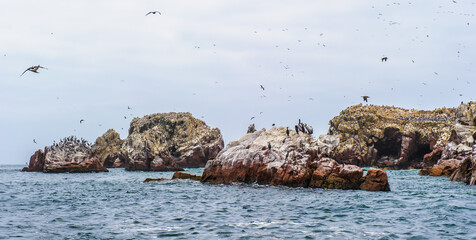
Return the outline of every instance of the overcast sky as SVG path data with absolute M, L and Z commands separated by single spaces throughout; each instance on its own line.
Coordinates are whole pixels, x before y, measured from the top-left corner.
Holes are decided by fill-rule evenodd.
M 294 126 L 299 119 L 313 126 L 315 136 L 327 133 L 329 120 L 344 108 L 362 102 L 361 95 L 370 95 L 369 104 L 397 106 L 407 108 L 428 109 L 456 106 L 462 101 L 476 100 L 476 86 L 474 66 L 476 59 L 476 1 L 450 0 L 389 1 L 344 1 L 224 0 L 190 1 L 52 0 L 46 1 L 16 0 L 0 1 L 0 164 L 25 164 L 34 151 L 70 135 L 82 137 L 92 142 L 110 128 L 116 129 L 125 139 L 131 118 L 162 112 L 189 112 L 209 125 L 220 129 L 226 143 L 241 137 L 252 122 L 259 128 L 270 128 L 273 123 L 279 126 Z M 26 68 L 38 64 L 49 69 L 39 69 L 39 74 L 28 72 L 19 77 Z M 160 11 L 161 15 L 144 15 L 150 11 Z M 389 57 L 387 62 L 380 61 L 383 56 Z

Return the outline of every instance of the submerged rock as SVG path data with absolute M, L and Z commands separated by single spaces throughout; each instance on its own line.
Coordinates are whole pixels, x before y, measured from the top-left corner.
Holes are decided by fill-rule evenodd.
M 142 182 L 145 183 L 156 181 L 164 181 L 169 180 L 171 179 L 161 178 L 147 178 Z
M 221 184 L 229 184 L 235 182 L 252 183 L 298 187 L 336 188 L 341 189 L 359 189 L 364 180 L 362 168 L 352 165 L 340 165 L 333 159 L 322 157 L 319 142 L 307 134 L 299 134 L 292 130 L 288 136 L 284 127 L 274 127 L 267 131 L 263 129 L 247 134 L 238 140 L 229 143 L 224 150 L 220 152 L 215 160 L 210 160 L 205 167 L 201 181 L 206 183 Z M 322 149 L 329 149 L 329 146 L 323 146 Z M 382 175 L 387 175 L 384 171 Z M 390 189 L 381 189 L 385 191 Z
M 209 159 L 215 158 L 224 145 L 220 131 L 216 128 L 212 129 L 202 121 L 193 117 L 190 113 L 159 113 L 145 116 L 141 118 L 134 118 L 131 123 L 129 131 L 129 135 L 125 140 L 121 148 L 122 153 L 126 160 L 126 170 L 163 171 L 180 171 L 184 168 L 188 168 L 203 167 Z
M 201 176 L 195 175 L 190 174 L 182 172 L 175 172 L 172 178 L 172 180 L 175 179 L 184 179 L 195 180 L 199 181 L 201 180 Z
M 38 150 L 30 159 L 29 167 L 24 168 L 23 171 L 39 171 L 47 173 L 52 173 L 69 172 L 73 173 L 92 172 L 106 172 L 108 171 L 96 155 L 87 141 L 78 139 L 72 136 L 61 140 L 58 144 L 53 144 L 52 146 L 46 147 L 44 151 Z

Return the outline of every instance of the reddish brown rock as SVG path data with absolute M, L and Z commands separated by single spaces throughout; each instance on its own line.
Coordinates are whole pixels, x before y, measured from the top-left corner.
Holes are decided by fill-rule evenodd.
M 458 168 L 461 163 L 461 160 L 453 159 L 442 159 L 438 161 L 438 163 L 430 167 L 425 168 L 419 171 L 419 175 L 441 176 L 451 176 L 452 173 Z
M 369 169 L 366 176 L 364 177 L 363 182 L 360 186 L 361 191 L 362 190 L 375 191 L 390 191 L 390 187 L 388 183 L 388 180 L 386 172 L 382 170 L 378 169 Z
M 436 164 L 441 157 L 443 149 L 443 147 L 439 147 L 437 148 L 436 148 L 431 152 L 427 154 L 425 154 L 423 158 L 423 162 L 425 166 L 430 166 Z
M 345 166 L 338 164 L 335 160 L 328 158 L 323 158 L 316 163 L 315 171 L 313 171 L 309 187 L 319 188 L 334 189 L 360 189 L 360 179 L 362 178 L 363 172 L 361 168 L 354 165 L 345 165 Z
M 44 152 L 39 149 L 32 155 L 29 162 L 29 166 L 22 169 L 22 171 L 33 172 L 42 172 L 43 170 L 45 159 L 45 154 Z M 47 151 L 47 148 L 45 148 L 45 152 Z

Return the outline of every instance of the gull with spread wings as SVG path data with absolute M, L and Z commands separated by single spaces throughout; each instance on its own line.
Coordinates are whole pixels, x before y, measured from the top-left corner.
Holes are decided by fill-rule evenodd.
M 37 71 L 41 68 L 46 69 L 48 69 L 39 65 L 35 66 L 30 67 L 23 72 L 20 76 L 22 76 L 25 72 L 29 71 L 37 73 L 40 73 Z

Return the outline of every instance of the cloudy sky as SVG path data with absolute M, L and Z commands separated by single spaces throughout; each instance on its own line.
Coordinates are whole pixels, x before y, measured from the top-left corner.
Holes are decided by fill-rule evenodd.
M 189 112 L 222 132 L 226 143 L 242 136 L 251 122 L 259 128 L 269 128 L 274 123 L 279 126 L 294 126 L 299 119 L 313 126 L 315 136 L 326 133 L 329 120 L 344 108 L 362 102 L 361 95 L 370 95 L 369 104 L 398 106 L 406 108 L 428 109 L 456 106 L 462 101 L 476 100 L 476 76 L 473 64 L 476 59 L 476 1 L 449 0 L 391 1 L 376 0 L 370 1 L 340 0 L 328 1 L 306 0 L 299 1 L 271 0 L 250 1 L 244 0 L 165 1 L 110 0 L 94 1 L 52 0 L 48 1 L 17 0 L 0 2 L 0 140 L 1 164 L 25 164 L 34 151 L 70 135 L 82 137 L 92 142 L 110 128 L 115 128 L 125 139 L 131 118 L 159 112 Z M 39 74 L 28 72 L 19 77 L 26 68 L 38 64 L 49 69 L 40 69 Z M 150 11 L 160 11 L 161 15 L 144 15 Z M 385 55 L 387 62 L 380 61 Z

